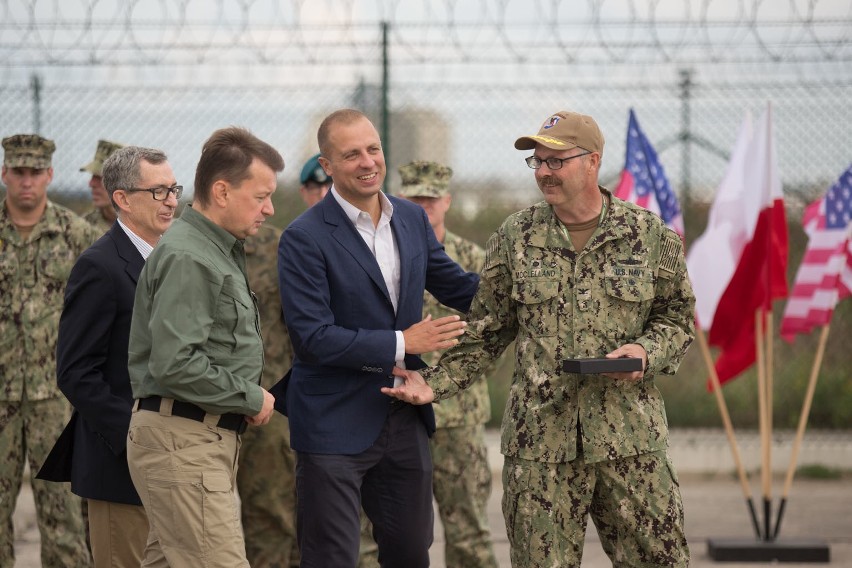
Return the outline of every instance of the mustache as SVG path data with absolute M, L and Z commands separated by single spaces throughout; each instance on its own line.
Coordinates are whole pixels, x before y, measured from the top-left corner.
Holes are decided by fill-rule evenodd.
M 539 185 L 560 185 L 561 182 L 554 176 L 548 175 L 543 177 L 539 178 Z

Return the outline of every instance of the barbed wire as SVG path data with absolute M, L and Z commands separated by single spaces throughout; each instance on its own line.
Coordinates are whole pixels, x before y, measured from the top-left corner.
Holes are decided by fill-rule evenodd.
M 75 66 L 317 65 L 349 65 L 374 64 L 381 58 L 382 22 L 387 23 L 394 67 L 432 64 L 601 65 L 780 64 L 806 65 L 817 62 L 838 64 L 843 69 L 852 58 L 852 1 L 843 0 L 465 0 L 182 0 L 153 2 L 149 0 L 0 0 L 0 67 Z

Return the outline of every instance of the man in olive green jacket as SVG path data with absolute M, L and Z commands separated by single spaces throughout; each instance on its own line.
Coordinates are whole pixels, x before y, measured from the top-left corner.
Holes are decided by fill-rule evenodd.
M 276 172 L 283 170 L 283 160 L 276 150 L 244 129 L 234 127 L 215 131 L 205 144 L 196 172 L 194 202 L 170 228 L 146 262 L 138 283 L 131 326 L 128 366 L 136 406 L 128 434 L 128 460 L 131 476 L 149 517 L 150 529 L 143 566 L 248 568 L 234 489 L 240 435 L 246 424 L 263 425 L 269 421 L 275 399 L 259 385 L 263 366 L 263 348 L 256 300 L 248 284 L 243 243 L 274 211 L 270 197 L 277 187 Z

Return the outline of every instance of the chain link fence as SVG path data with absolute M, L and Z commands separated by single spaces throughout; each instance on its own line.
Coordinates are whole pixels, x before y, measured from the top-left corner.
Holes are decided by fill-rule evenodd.
M 681 83 L 627 86 L 550 81 L 542 84 L 489 86 L 476 84 L 393 83 L 390 92 L 390 130 L 386 142 L 390 192 L 397 187 L 396 167 L 416 158 L 437 160 L 453 166 L 455 187 L 464 189 L 459 201 L 472 208 L 484 198 L 528 202 L 536 199 L 537 189 L 513 142 L 517 136 L 534 133 L 548 115 L 557 110 L 577 110 L 596 117 L 606 138 L 602 179 L 612 187 L 623 165 L 628 109 L 634 108 L 644 130 L 655 145 L 669 177 L 680 197 L 709 202 L 724 172 L 728 155 L 746 112 L 758 114 L 772 104 L 782 181 L 794 204 L 824 191 L 849 164 L 852 145 L 852 83 L 736 85 L 705 83 L 696 78 L 686 99 Z M 195 164 L 203 142 L 214 129 L 232 124 L 245 126 L 280 149 L 288 165 L 281 179 L 285 187 L 294 187 L 301 163 L 316 150 L 315 130 L 323 116 L 339 107 L 354 106 L 367 110 L 380 125 L 380 89 L 360 86 L 232 86 L 212 85 L 177 87 L 166 85 L 66 85 L 43 81 L 37 101 L 31 85 L 0 85 L 0 120 L 5 134 L 33 131 L 37 122 L 42 134 L 56 141 L 54 192 L 70 193 L 86 190 L 86 177 L 76 171 L 91 158 L 98 138 L 161 148 L 169 155 L 180 182 L 191 188 Z M 685 107 L 689 114 L 689 126 L 684 125 Z
M 703 230 L 707 211 L 746 112 L 757 115 L 771 104 L 781 173 L 791 224 L 791 278 L 805 242 L 798 223 L 803 205 L 821 195 L 852 162 L 852 1 L 778 2 L 751 1 L 533 1 L 486 0 L 470 4 L 451 1 L 291 2 L 248 0 L 235 4 L 226 1 L 162 3 L 156 18 L 146 19 L 144 2 L 76 0 L 51 11 L 50 3 L 37 0 L 0 1 L 0 135 L 38 131 L 56 142 L 52 193 L 86 199 L 88 176 L 78 169 L 92 158 L 98 138 L 160 148 L 168 154 L 179 182 L 191 189 L 201 144 L 217 127 L 243 125 L 280 150 L 287 164 L 281 178 L 282 193 L 294 196 L 301 164 L 317 150 L 315 135 L 320 119 L 338 107 L 357 107 L 367 112 L 383 133 L 388 163 L 388 191 L 398 187 L 397 167 L 414 159 L 438 160 L 453 167 L 454 212 L 471 225 L 453 229 L 482 241 L 498 220 L 490 217 L 486 227 L 474 226 L 484 206 L 513 210 L 539 200 L 533 177 L 513 143 L 518 136 L 535 133 L 544 119 L 556 110 L 576 110 L 596 117 L 606 138 L 601 181 L 613 188 L 623 165 L 628 112 L 633 107 L 687 210 L 687 243 Z M 852 333 L 852 312 L 847 305 L 836 315 L 825 366 L 833 385 L 821 391 L 837 412 L 814 409 L 821 426 L 836 427 L 848 419 L 852 401 L 845 341 Z M 666 384 L 673 423 L 713 422 L 713 397 L 702 397 L 704 373 L 695 348 L 680 374 Z M 780 349 L 778 367 L 781 403 L 800 401 L 814 340 L 805 337 L 794 349 Z M 756 403 L 744 386 L 732 384 L 735 417 L 750 423 Z M 284 227 L 300 210 L 293 198 L 276 214 L 275 223 Z M 796 419 L 795 411 L 783 411 L 787 427 Z

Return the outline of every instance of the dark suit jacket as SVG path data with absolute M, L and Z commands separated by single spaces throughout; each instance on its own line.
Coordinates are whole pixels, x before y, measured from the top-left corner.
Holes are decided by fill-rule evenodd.
M 374 444 L 386 419 L 392 399 L 379 391 L 382 386 L 392 386 L 396 343 L 395 330 L 404 330 L 421 319 L 424 287 L 444 304 L 466 313 L 478 285 L 478 274 L 465 272 L 448 257 L 434 235 L 424 210 L 413 203 L 390 196 L 394 208 L 391 225 L 400 253 L 400 295 L 396 314 L 375 257 L 330 192 L 325 199 L 297 218 L 282 235 L 279 246 L 279 275 L 283 309 L 296 355 L 289 376 L 272 394 L 286 393 L 286 412 L 290 419 L 291 445 L 297 451 L 328 454 L 357 454 Z M 434 414 L 430 404 L 418 408 L 429 435 L 435 430 Z M 419 357 L 406 355 L 406 368 L 415 369 L 425 366 Z
M 145 261 L 117 222 L 110 230 L 80 256 L 72 270 L 66 287 L 64 308 L 60 320 L 57 348 L 57 374 L 59 387 L 75 408 L 74 414 L 39 472 L 39 477 L 56 481 L 71 481 L 72 492 L 82 497 L 127 504 L 142 505 L 129 474 L 126 456 L 126 441 L 133 402 L 127 366 L 129 332 L 137 279 Z

